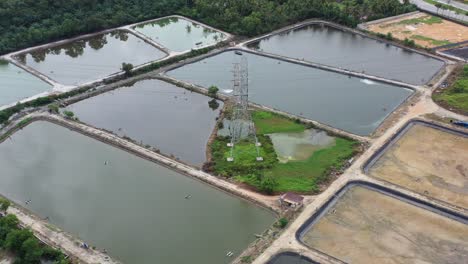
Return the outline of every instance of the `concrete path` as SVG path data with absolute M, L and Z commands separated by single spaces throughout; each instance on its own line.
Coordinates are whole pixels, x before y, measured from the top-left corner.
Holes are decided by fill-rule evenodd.
M 453 0 L 437 0 L 437 2 L 444 4 L 450 5 L 463 10 L 468 11 L 468 4 L 467 4 Z

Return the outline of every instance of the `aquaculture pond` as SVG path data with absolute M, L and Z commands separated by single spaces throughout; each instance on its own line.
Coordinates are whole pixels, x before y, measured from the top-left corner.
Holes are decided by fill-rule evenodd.
M 256 238 L 254 234 L 262 233 L 274 220 L 274 216 L 269 212 L 241 199 L 234 197 L 198 181 L 146 160 L 67 129 L 44 121 L 38 121 L 19 131 L 0 145 L 0 193 L 31 210 L 42 218 L 48 218 L 51 223 L 79 237 L 92 246 L 107 250 L 110 255 L 125 263 L 140 263 L 144 264 L 163 263 L 179 264 L 192 263 L 204 263 L 211 264 L 228 263 L 234 259 L 226 256 L 226 252 L 233 251 L 234 257 Z
M 365 135 L 369 134 L 396 108 L 413 92 L 409 89 L 353 77 L 319 69 L 282 61 L 245 52 L 240 56 L 233 51 L 227 51 L 191 64 L 172 70 L 167 73 L 171 77 L 206 87 L 213 85 L 219 86 L 222 92 L 228 94 L 232 93 L 233 63 L 240 61 L 241 57 L 246 56 L 248 60 L 249 88 L 249 99 L 253 102 L 264 105 L 321 122 L 356 134 Z
M 347 263 L 440 263 L 464 263 L 468 254 L 468 226 L 465 220 L 456 220 L 406 202 L 399 199 L 372 189 L 358 185 L 350 187 L 343 195 L 338 197 L 338 201 L 324 212 L 303 235 L 301 239 L 306 245 Z
M 227 36 L 223 33 L 194 22 L 178 17 L 168 17 L 151 22 L 138 25 L 132 28 L 162 45 L 170 50 L 178 52 L 188 51 L 197 48 L 212 45 L 224 40 Z
M 134 35 L 124 31 L 114 31 L 110 33 L 103 34 L 44 49 L 41 49 L 17 56 L 17 60 L 33 68 L 56 81 L 63 84 L 70 85 L 76 85 L 99 79 L 120 71 L 123 62 L 130 63 L 135 66 L 163 58 L 166 54 L 164 52 L 149 44 Z
M 468 134 L 458 133 L 422 123 L 412 123 L 399 133 L 399 136 L 370 164 L 369 168 L 365 167 L 370 176 L 390 182 L 404 187 L 425 195 L 468 209 Z
M 251 44 L 249 47 L 255 49 L 265 52 L 327 65 L 378 76 L 402 81 L 413 84 L 423 84 L 429 81 L 432 77 L 444 64 L 443 62 L 426 56 L 391 45 L 354 33 L 326 25 L 318 24 L 309 25 L 274 35 Z
M 42 80 L 22 69 L 18 67 L 11 63 L 3 63 L 0 60 L 0 106 L 11 104 L 26 98 L 51 90 L 52 86 Z
M 210 108 L 209 103 L 212 99 L 203 95 L 189 91 L 159 80 L 142 80 L 129 87 L 123 87 L 76 103 L 68 107 L 80 120 L 93 126 L 110 130 L 119 135 L 129 137 L 141 143 L 150 145 L 165 154 L 170 155 L 192 164 L 201 166 L 206 157 L 206 145 L 214 127 L 221 108 L 224 104 L 218 100 L 219 107 L 215 109 Z

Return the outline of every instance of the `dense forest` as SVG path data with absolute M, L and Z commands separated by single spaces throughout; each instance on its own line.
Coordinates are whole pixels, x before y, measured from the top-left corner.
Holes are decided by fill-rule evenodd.
M 0 5 L 0 55 L 34 45 L 94 31 L 172 14 L 182 14 L 202 21 L 206 23 L 236 34 L 251 36 L 267 32 L 285 25 L 309 18 L 317 17 L 330 20 L 350 26 L 354 26 L 361 21 L 389 16 L 415 10 L 415 7 L 409 4 L 401 5 L 398 0 L 247 0 L 1 0 Z

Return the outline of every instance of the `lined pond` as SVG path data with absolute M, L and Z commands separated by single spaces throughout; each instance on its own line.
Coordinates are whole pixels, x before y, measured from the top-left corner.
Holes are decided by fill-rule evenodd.
M 84 100 L 69 106 L 69 110 L 73 111 L 80 120 L 93 126 L 110 130 L 121 136 L 127 136 L 135 140 L 159 149 L 162 153 L 174 156 L 195 165 L 201 165 L 206 159 L 206 144 L 216 123 L 216 119 L 224 103 L 218 101 L 219 107 L 214 110 L 210 108 L 208 102 L 213 99 L 197 93 L 191 92 L 159 80 L 142 80 L 129 87 L 125 87 Z
M 317 262 L 311 260 L 306 257 L 303 256 L 296 253 L 290 252 L 284 252 L 274 256 L 271 260 L 266 263 L 267 264 L 317 264 Z
M 414 205 L 375 190 L 357 185 L 349 187 L 336 203 L 326 210 L 308 231 L 307 229 L 301 239 L 306 245 L 339 259 L 347 263 L 438 263 L 464 263 L 468 256 L 468 225 Z
M 391 45 L 386 44 L 379 41 L 327 25 L 313 24 L 268 37 L 252 44 L 248 47 L 265 52 L 327 65 L 387 78 L 402 81 L 413 84 L 423 84 L 429 81 L 432 77 L 444 64 L 443 62 L 426 56 Z
M 247 57 L 249 66 L 249 97 L 251 101 L 321 122 L 356 134 L 365 135 L 369 134 L 397 107 L 413 92 L 408 89 L 371 81 L 300 65 L 277 60 L 245 52 L 240 56 L 233 51 L 227 51 L 191 64 L 172 70 L 167 73 L 171 77 L 206 87 L 217 85 L 225 93 L 232 92 L 233 63 L 238 62 L 243 55 Z
M 41 49 L 17 56 L 17 60 L 33 68 L 56 81 L 63 84 L 70 85 L 76 85 L 99 79 L 120 71 L 122 63 L 131 63 L 135 66 L 163 58 L 165 53 L 132 34 L 119 30 L 113 32 L 79 40 L 70 43 L 58 45 L 47 49 Z
M 226 253 L 231 251 L 238 255 L 254 238 L 254 233 L 262 233 L 274 220 L 273 215 L 269 212 L 243 200 L 234 197 L 202 183 L 126 152 L 51 123 L 38 121 L 21 130 L 0 145 L 0 193 L 31 210 L 43 218 L 48 217 L 52 223 L 78 236 L 91 245 L 108 251 L 110 255 L 126 263 L 172 263 L 176 264 L 195 263 L 217 264 L 231 262 L 232 258 L 226 257 Z M 32 200 L 28 205 L 24 203 L 28 200 Z
M 2 63 L 0 60 L 0 106 L 11 104 L 26 98 L 51 90 L 52 86 L 42 80 L 22 69 L 18 67 L 11 63 Z
M 368 170 L 369 175 L 404 187 L 412 190 L 461 207 L 468 208 L 468 134 L 456 133 L 419 123 L 411 123 L 408 128 L 399 133 L 399 137 L 387 148 L 383 152 L 376 160 Z
M 188 51 L 195 48 L 212 45 L 224 40 L 227 36 L 223 33 L 194 22 L 178 17 L 168 17 L 151 22 L 138 25 L 132 28 L 135 30 L 157 42 L 170 50 L 178 52 Z

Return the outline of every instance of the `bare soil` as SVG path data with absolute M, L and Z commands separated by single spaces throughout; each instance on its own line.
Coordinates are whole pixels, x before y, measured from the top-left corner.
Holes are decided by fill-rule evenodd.
M 468 208 L 468 137 L 464 137 L 422 125 L 417 124 L 410 128 L 396 143 L 391 146 L 369 171 L 370 176 L 384 180 L 414 191 L 421 194 L 461 207 Z
M 423 19 L 427 19 L 431 17 L 431 15 L 421 12 L 416 14 L 399 18 L 385 22 L 369 25 L 368 30 L 373 31 L 371 32 L 386 34 L 391 33 L 395 39 L 403 40 L 406 38 L 414 40 L 417 45 L 430 48 L 443 45 L 443 44 L 437 42 L 440 41 L 447 41 L 451 43 L 456 43 L 468 40 L 468 27 L 443 19 L 441 23 L 432 23 L 430 24 L 418 22 L 413 23 L 409 23 L 409 20 L 417 21 Z M 429 39 L 423 39 L 417 36 L 423 36 Z M 430 39 L 435 39 L 437 43 L 433 43 Z
M 339 259 L 347 263 L 429 263 L 464 263 L 468 257 L 468 226 L 462 223 L 407 203 L 397 199 L 360 186 L 355 186 L 348 190 L 340 199 L 305 235 L 303 240 L 308 246 Z

